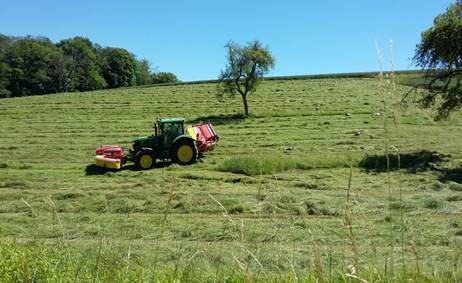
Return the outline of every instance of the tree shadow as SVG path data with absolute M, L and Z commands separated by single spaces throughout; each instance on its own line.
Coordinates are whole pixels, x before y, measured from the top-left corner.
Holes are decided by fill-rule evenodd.
M 97 166 L 94 164 L 90 164 L 92 165 L 88 165 L 85 169 L 85 175 L 88 176 L 99 175 L 103 175 L 109 172 L 118 173 L 116 172 L 125 171 L 143 171 L 141 170 L 140 170 L 133 164 L 124 165 L 120 170 L 105 168 Z M 173 162 L 167 161 L 160 161 L 156 162 L 155 166 L 152 170 L 169 167 L 172 163 Z
M 439 178 L 437 179 L 441 182 L 450 182 L 450 181 L 458 183 L 462 183 L 462 167 L 457 167 L 459 168 L 455 168 L 445 169 L 439 170 L 440 174 Z
M 394 171 L 399 169 L 406 169 L 408 172 L 413 173 L 430 170 L 440 171 L 437 166 L 437 164 L 447 160 L 450 155 L 445 155 L 435 151 L 421 150 L 416 152 L 406 153 L 400 153 L 399 164 L 398 163 L 398 156 L 395 154 L 389 154 L 389 170 Z M 388 170 L 386 155 L 367 155 L 361 160 L 359 165 L 367 171 L 378 172 L 376 173 L 385 172 Z
M 239 113 L 235 113 L 235 114 L 212 115 L 205 116 L 199 117 L 188 122 L 192 123 L 209 122 L 215 125 L 224 125 L 224 124 L 240 122 L 244 121 L 247 117 L 244 115 Z

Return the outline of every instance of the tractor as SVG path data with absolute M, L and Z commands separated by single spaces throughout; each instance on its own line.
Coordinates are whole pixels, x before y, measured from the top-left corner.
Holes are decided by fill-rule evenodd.
M 156 160 L 167 160 L 182 165 L 188 165 L 196 162 L 204 152 L 212 150 L 219 138 L 214 129 L 210 123 L 201 123 L 189 126 L 185 128 L 184 123 L 184 118 L 164 118 L 157 120 L 154 124 L 154 134 L 149 136 L 139 137 L 133 141 L 132 149 L 126 155 L 122 146 L 114 145 L 103 146 L 96 149 L 96 165 L 101 167 L 119 170 L 128 161 L 132 161 L 139 170 L 147 170 L 152 168 L 156 165 Z

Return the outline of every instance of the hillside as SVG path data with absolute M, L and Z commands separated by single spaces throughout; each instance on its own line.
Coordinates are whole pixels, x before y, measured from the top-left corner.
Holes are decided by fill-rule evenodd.
M 370 281 L 403 280 L 407 278 L 435 280 L 462 280 L 462 273 L 459 267 L 462 243 L 462 178 L 460 142 L 462 137 L 462 114 L 456 113 L 449 122 L 434 122 L 429 112 L 411 107 L 398 109 L 398 128 L 394 127 L 390 108 L 388 121 L 389 135 L 384 132 L 382 95 L 376 78 L 327 78 L 323 79 L 277 80 L 265 81 L 249 100 L 252 117 L 242 120 L 240 99 L 219 102 L 215 97 L 216 87 L 213 83 L 135 88 L 5 99 L 0 101 L 0 258 L 16 258 L 0 262 L 9 268 L 29 265 L 39 279 L 52 275 L 63 280 L 96 278 L 103 281 L 161 278 L 165 280 L 298 280 L 348 280 L 349 266 L 355 263 L 358 277 Z M 212 122 L 220 137 L 219 145 L 200 162 L 191 166 L 166 165 L 149 171 L 137 171 L 130 167 L 119 172 L 104 172 L 93 167 L 94 148 L 103 144 L 120 144 L 128 146 L 133 138 L 150 133 L 154 118 L 180 116 L 191 122 L 207 120 Z M 401 170 L 386 173 L 384 149 L 388 143 L 391 153 L 401 152 Z M 409 90 L 409 86 L 397 85 L 397 93 L 401 95 Z M 351 164 L 351 186 L 348 190 Z

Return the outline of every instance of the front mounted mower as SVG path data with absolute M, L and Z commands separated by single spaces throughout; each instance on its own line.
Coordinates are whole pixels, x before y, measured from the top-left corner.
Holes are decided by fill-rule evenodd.
M 119 170 L 128 161 L 134 162 L 136 167 L 141 170 L 148 170 L 155 166 L 156 160 L 166 160 L 183 165 L 187 165 L 196 162 L 203 153 L 213 149 L 219 138 L 214 129 L 210 123 L 201 123 L 189 126 L 185 128 L 183 118 L 164 118 L 157 120 L 154 124 L 154 134 L 149 136 L 139 137 L 133 141 L 132 149 L 125 153 L 124 148 L 118 145 L 107 145 L 96 149 L 96 165 L 105 168 Z

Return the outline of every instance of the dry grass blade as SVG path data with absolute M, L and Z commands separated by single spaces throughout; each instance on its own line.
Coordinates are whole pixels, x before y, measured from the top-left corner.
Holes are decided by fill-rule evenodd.
M 349 273 L 345 274 L 346 276 L 357 280 L 362 283 L 368 283 L 370 282 L 357 276 L 353 274 L 347 274 Z
M 384 140 L 384 154 L 386 162 L 387 182 L 386 182 L 388 194 L 388 201 L 391 202 L 392 198 L 391 185 L 392 181 L 391 178 L 389 148 L 389 138 L 390 140 L 388 125 L 388 114 L 387 91 L 384 85 L 385 78 L 384 73 L 383 59 L 382 54 L 377 42 L 376 43 L 376 49 L 379 65 L 379 92 L 382 96 L 382 101 Z M 393 225 L 392 221 L 393 217 L 391 209 L 389 209 L 389 213 L 390 225 L 389 230 L 390 252 L 390 265 L 389 263 L 391 273 L 393 274 L 394 260 L 394 238 Z
M 126 265 L 125 274 L 128 275 L 130 266 L 131 254 L 131 248 L 129 245 L 127 253 Z
M 154 270 L 156 270 L 158 262 L 159 252 L 160 241 L 163 235 L 167 222 L 168 216 L 170 212 L 170 206 L 172 201 L 174 197 L 174 187 L 176 186 L 172 186 L 170 191 L 167 197 L 166 203 L 164 209 L 163 217 L 159 231 L 156 241 L 155 247 L 156 247 L 154 263 Z
M 247 282 L 253 282 L 252 278 L 252 274 L 247 268 L 245 264 L 240 261 L 239 260 L 236 256 L 233 255 L 233 258 L 238 265 L 239 268 L 243 274 Z
M 356 240 L 353 228 L 353 221 L 350 202 L 350 196 L 352 180 L 352 173 L 353 169 L 354 168 L 350 167 L 348 183 L 347 190 L 344 218 L 344 220 L 343 224 L 347 228 L 348 232 L 348 236 L 350 244 L 350 247 L 353 254 L 353 266 L 355 271 L 357 273 L 359 260 L 358 249 L 356 242 Z
M 223 204 L 211 195 L 207 195 L 216 203 L 217 203 L 222 210 L 223 212 L 223 216 L 234 228 L 237 234 L 239 239 L 244 242 L 243 224 L 242 222 L 240 227 L 229 214 L 227 208 L 222 205 Z
M 38 216 L 36 212 L 33 208 L 27 201 L 22 198 L 21 197 L 21 201 L 30 209 L 31 216 L 34 218 L 37 218 Z
M 247 248 L 246 250 L 251 257 L 252 257 L 259 267 L 263 273 L 267 282 L 269 280 L 269 278 L 263 266 L 256 256 L 249 250 Z
M 453 262 L 453 274 L 454 280 L 456 283 L 457 279 L 457 275 L 459 266 L 460 259 L 462 255 L 462 250 L 459 249 L 455 254 Z
M 315 253 L 314 259 L 315 267 L 316 279 L 317 277 L 318 282 L 323 283 L 324 281 L 324 273 L 322 263 L 320 250 L 317 241 L 313 241 L 313 246 Z
M 411 242 L 411 250 L 414 255 L 416 270 L 419 275 L 421 273 L 420 264 L 420 257 L 418 253 L 416 244 L 414 240 L 412 241 Z
M 49 197 L 47 198 L 51 208 L 52 208 L 53 222 L 54 224 L 55 220 L 56 220 L 58 224 L 62 235 L 62 239 L 66 238 L 65 237 L 65 234 L 63 226 L 59 215 L 55 204 L 51 197 Z

